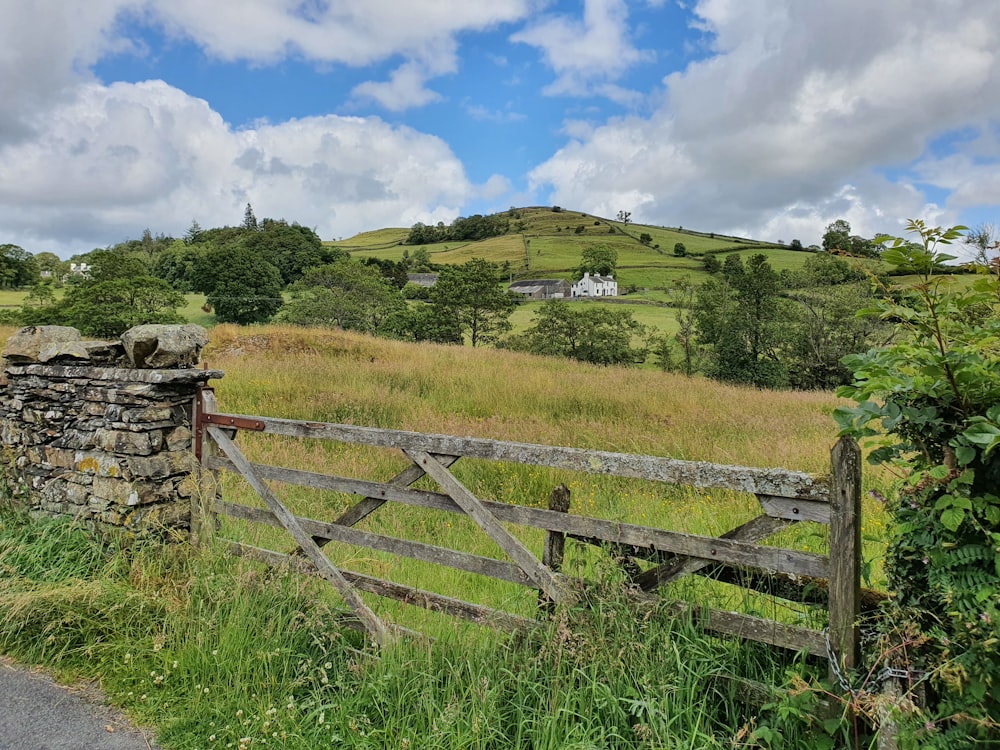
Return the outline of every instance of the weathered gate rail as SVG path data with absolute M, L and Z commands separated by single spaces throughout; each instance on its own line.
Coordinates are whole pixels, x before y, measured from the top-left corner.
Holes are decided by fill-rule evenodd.
M 762 578 L 785 599 L 799 598 L 807 580 L 814 600 L 817 581 L 829 608 L 829 634 L 744 614 L 678 604 L 678 609 L 693 610 L 707 629 L 826 657 L 831 650 L 843 667 L 853 667 L 858 661 L 858 620 L 861 606 L 860 453 L 855 442 L 842 438 L 833 449 L 830 477 L 819 477 L 792 471 L 731 466 L 647 456 L 315 422 L 219 413 L 209 388 L 198 398 L 196 440 L 202 467 L 213 472 L 222 470 L 240 473 L 266 503 L 267 510 L 216 500 L 200 511 L 285 527 L 301 547 L 293 556 L 233 542 L 235 551 L 271 563 L 304 564 L 303 556 L 339 591 L 375 641 L 385 640 L 389 630 L 358 595 L 359 589 L 476 621 L 512 628 L 530 621 L 512 614 L 334 567 L 321 548 L 334 541 L 452 567 L 540 590 L 542 597 L 558 603 L 572 596 L 572 581 L 558 572 L 562 552 L 551 553 L 567 537 L 610 547 L 625 556 L 655 563 L 634 577 L 635 586 L 647 592 L 687 574 L 711 572 L 747 586 Z M 719 537 L 707 537 L 572 514 L 478 499 L 448 469 L 462 457 L 481 459 L 751 493 L 757 497 L 763 514 Z M 240 430 L 397 449 L 408 457 L 412 464 L 388 482 L 369 481 L 248 462 L 233 440 Z M 352 528 L 388 502 L 465 514 L 500 546 L 510 562 Z M 267 482 L 271 481 L 357 495 L 362 499 L 333 521 L 295 517 Z M 757 544 L 778 531 L 801 520 L 830 525 L 829 556 Z M 548 531 L 545 557 L 540 560 L 503 524 L 513 524 Z M 425 474 L 438 483 L 441 493 L 409 488 Z M 196 507 L 191 524 L 194 538 L 215 525 L 199 518 Z

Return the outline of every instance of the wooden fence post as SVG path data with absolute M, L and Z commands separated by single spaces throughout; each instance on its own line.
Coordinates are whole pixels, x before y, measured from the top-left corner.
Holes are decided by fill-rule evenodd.
M 219 492 L 218 473 L 208 468 L 209 459 L 217 454 L 217 448 L 214 442 L 208 435 L 202 418 L 204 414 L 216 412 L 218 408 L 214 393 L 210 388 L 202 388 L 196 393 L 193 412 L 193 425 L 195 454 L 199 464 L 197 482 L 191 497 L 190 534 L 192 545 L 196 547 L 207 543 L 214 533 L 217 520 L 213 508 Z
M 830 666 L 832 678 L 836 669 L 846 670 L 858 667 L 860 660 L 859 636 L 861 553 L 861 451 L 856 441 L 845 436 L 840 439 L 832 450 L 831 509 L 830 531 L 829 636 L 833 654 L 838 663 Z
M 564 557 L 566 534 L 562 532 L 547 530 L 543 550 L 542 563 L 554 573 L 560 572 Z M 551 492 L 548 504 L 549 510 L 564 513 L 569 512 L 571 496 L 570 490 L 564 485 L 560 484 Z M 543 592 L 539 590 L 539 605 L 545 611 L 551 611 L 553 602 Z

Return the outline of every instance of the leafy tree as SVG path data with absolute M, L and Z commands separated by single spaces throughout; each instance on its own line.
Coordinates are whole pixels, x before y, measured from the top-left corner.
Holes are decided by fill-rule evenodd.
M 461 331 L 469 335 L 472 346 L 492 342 L 512 328 L 509 320 L 516 303 L 501 286 L 501 280 L 497 267 L 485 260 L 476 258 L 460 266 L 447 266 L 442 269 L 435 285 L 431 288 L 430 301 L 436 315 L 456 321 Z
M 714 253 L 706 253 L 703 257 L 702 263 L 705 271 L 710 274 L 715 274 L 722 270 L 722 265 Z
M 361 263 L 377 268 L 384 279 L 397 289 L 401 290 L 407 285 L 408 281 L 406 266 L 400 262 L 395 262 L 390 259 L 369 257 L 363 259 Z M 350 257 L 346 252 L 344 257 Z
M 181 241 L 177 241 L 167 249 L 158 255 L 153 265 L 152 273 L 158 278 L 162 279 L 179 291 L 185 293 L 195 291 L 195 279 L 197 275 L 196 271 L 203 255 L 208 251 L 204 244 L 192 244 Z
M 307 268 L 332 262 L 339 257 L 346 257 L 347 253 L 339 248 L 326 248 L 319 237 L 313 230 L 295 223 L 289 224 L 283 220 L 263 219 L 257 231 L 244 235 L 243 243 L 257 252 L 280 271 L 284 283 L 288 284 L 300 279 Z
M 548 300 L 533 318 L 533 325 L 519 336 L 509 339 L 505 345 L 509 348 L 549 356 L 562 356 L 589 363 L 605 365 L 628 365 L 644 362 L 648 348 L 632 346 L 633 338 L 647 334 L 645 327 L 635 321 L 631 312 L 593 305 L 580 305 L 558 300 Z
M 791 298 L 798 304 L 790 311 L 788 343 L 782 357 L 789 372 L 789 385 L 799 389 L 831 389 L 850 382 L 852 371 L 842 362 L 846 356 L 866 350 L 880 338 L 884 339 L 884 325 L 876 319 L 857 315 L 859 311 L 868 308 L 873 302 L 871 284 L 866 281 L 836 285 L 816 286 L 792 293 Z
M 1000 235 L 992 224 L 983 223 L 968 231 L 964 238 L 964 244 L 974 252 L 973 264 L 983 269 L 989 269 L 997 265 L 996 262 L 997 254 L 1000 249 Z
M 652 236 L 648 232 L 644 232 L 640 234 L 639 241 L 644 245 L 650 245 L 652 242 Z
M 578 269 L 578 275 L 582 277 L 586 273 L 608 276 L 614 275 L 617 267 L 618 253 L 614 248 L 604 245 L 585 247 L 582 252 L 581 264 Z
M 214 309 L 216 318 L 221 322 L 230 322 L 243 325 L 266 322 L 281 308 L 283 285 L 280 272 L 274 265 L 261 258 L 258 253 L 240 244 L 215 250 L 204 255 L 202 261 L 214 265 L 215 271 L 210 275 L 211 285 L 207 292 L 207 301 Z
M 833 252 L 837 251 L 847 253 L 851 253 L 851 227 L 848 221 L 844 219 L 838 219 L 827 226 L 822 238 L 822 248 L 828 252 Z
M 680 345 L 682 354 L 682 366 L 684 374 L 688 377 L 692 377 L 696 368 L 696 362 L 698 350 L 697 327 L 697 318 L 695 308 L 697 288 L 689 282 L 685 281 L 680 288 L 680 297 L 676 314 L 678 329 L 674 336 L 675 341 Z
M 69 288 L 61 301 L 50 305 L 47 297 L 39 296 L 39 305 L 26 305 L 22 310 L 23 322 L 27 324 L 57 324 L 74 326 L 87 335 L 114 337 L 137 325 L 151 323 L 176 323 L 183 322 L 176 309 L 185 303 L 184 298 L 164 281 L 149 275 L 141 258 L 130 252 L 102 251 L 91 252 L 87 258 L 91 265 L 90 275 Z
M 429 304 L 417 304 L 413 306 L 406 306 L 396 312 L 387 319 L 383 327 L 386 335 L 403 340 L 447 344 L 463 344 L 463 332 L 458 318 L 451 315 L 442 315 L 441 310 Z
M 794 251 L 803 251 L 803 245 L 799 239 L 793 239 L 790 244 L 790 249 Z
M 700 342 L 711 346 L 712 358 L 708 373 L 711 377 L 724 381 L 773 388 L 787 384 L 787 372 L 779 357 L 779 349 L 785 337 L 788 303 L 779 297 L 780 287 L 779 277 L 762 253 L 750 257 L 745 267 L 738 255 L 728 255 L 723 266 L 721 279 L 711 278 L 699 288 L 696 309 L 697 326 Z
M 617 214 L 618 221 L 626 225 L 626 226 L 630 223 L 631 219 L 631 211 L 619 210 Z
M 674 246 L 674 255 L 678 257 L 683 257 L 687 255 L 686 246 L 681 242 L 677 242 Z
M 917 269 L 920 279 L 907 288 L 891 290 L 872 307 L 871 314 L 896 323 L 897 342 L 846 358 L 846 363 L 854 372 L 854 383 L 837 391 L 857 404 L 834 412 L 843 433 L 874 443 L 869 462 L 889 464 L 900 479 L 898 494 L 888 502 L 892 520 L 885 566 L 889 584 L 895 595 L 882 622 L 883 640 L 894 647 L 907 668 L 917 667 L 927 675 L 928 704 L 919 715 L 903 712 L 898 719 L 918 734 L 920 747 L 955 748 L 997 746 L 1000 742 L 1000 648 L 1000 449 L 1000 288 L 995 278 L 980 278 L 971 286 L 957 285 L 935 272 L 939 265 L 955 259 L 938 249 L 960 238 L 965 227 L 942 229 L 911 220 L 906 228 L 920 239 L 889 238 L 883 259 L 892 266 Z
M 60 259 L 57 255 L 51 252 L 43 252 L 35 254 L 34 259 L 40 276 L 47 271 L 48 278 L 57 283 L 60 282 L 63 276 L 68 270 L 68 264 Z
M 0 249 L 0 286 L 18 288 L 28 286 L 37 282 L 39 277 L 38 265 L 33 255 L 19 246 L 12 244 L 1 244 Z
M 487 216 L 477 214 L 470 217 L 459 217 L 453 221 L 450 227 L 446 227 L 440 221 L 436 227 L 432 227 L 419 222 L 413 226 L 406 240 L 406 244 L 414 245 L 427 244 L 446 241 L 477 241 L 491 237 L 503 235 L 509 231 L 509 218 L 500 214 L 495 214 Z
M 285 304 L 279 316 L 282 320 L 300 325 L 317 326 L 332 326 L 374 334 L 380 331 L 388 318 L 406 306 L 398 291 L 387 282 L 376 266 L 365 265 L 346 257 L 331 264 L 308 269 L 302 279 L 291 287 L 291 300 Z

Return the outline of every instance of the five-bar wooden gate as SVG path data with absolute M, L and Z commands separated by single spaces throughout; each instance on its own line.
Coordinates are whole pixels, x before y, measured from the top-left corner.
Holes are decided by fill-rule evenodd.
M 308 562 L 337 590 L 375 642 L 383 642 L 392 630 L 365 604 L 358 591 L 370 592 L 460 617 L 509 628 L 532 622 L 519 616 L 340 568 L 331 563 L 321 547 L 335 541 L 442 565 L 537 589 L 543 599 L 560 603 L 573 596 L 579 582 L 558 573 L 562 541 L 567 537 L 608 547 L 622 556 L 654 563 L 633 575 L 634 588 L 645 593 L 687 574 L 702 573 L 747 586 L 762 579 L 783 598 L 825 603 L 829 610 L 829 633 L 736 612 L 677 604 L 678 610 L 694 610 L 701 625 L 710 630 L 822 656 L 833 654 L 844 668 L 858 664 L 858 620 L 861 606 L 860 453 L 855 442 L 843 438 L 834 446 L 829 478 L 789 471 L 731 466 L 656 457 L 326 423 L 219 413 L 211 389 L 203 390 L 196 406 L 196 443 L 202 467 L 208 472 L 230 471 L 240 473 L 264 502 L 267 509 L 233 504 L 211 493 L 211 502 L 197 501 L 192 516 L 192 535 L 196 540 L 215 524 L 208 519 L 217 513 L 285 528 L 300 547 L 291 555 L 232 542 L 234 551 L 274 564 Z M 760 503 L 761 515 L 717 538 L 569 514 L 564 493 L 554 492 L 550 510 L 478 499 L 449 469 L 463 457 L 539 466 L 707 488 L 720 488 L 752 493 Z M 400 450 L 411 464 L 388 482 L 360 480 L 249 462 L 234 440 L 241 429 Z M 465 514 L 500 547 L 507 561 L 360 530 L 356 525 L 388 502 Z M 297 518 L 270 486 L 271 481 L 357 495 L 360 499 L 335 520 Z M 829 525 L 829 556 L 758 544 L 778 531 L 803 520 Z M 508 526 L 546 530 L 545 554 L 540 559 Z M 413 489 L 412 485 L 426 475 L 435 481 L 440 492 Z

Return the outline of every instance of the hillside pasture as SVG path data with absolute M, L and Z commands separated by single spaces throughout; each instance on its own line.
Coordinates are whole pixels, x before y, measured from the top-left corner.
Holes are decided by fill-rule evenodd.
M 350 252 L 357 249 L 374 250 L 387 248 L 404 242 L 409 233 L 409 229 L 389 227 L 360 233 L 349 238 L 333 241 L 325 241 L 324 245 L 340 248 Z
M 668 307 L 661 304 L 645 304 L 636 299 L 636 303 L 592 301 L 577 300 L 560 303 L 578 306 L 593 306 L 604 307 L 620 311 L 624 310 L 630 312 L 635 320 L 642 325 L 654 328 L 663 333 L 672 334 L 677 331 L 676 308 Z M 545 302 L 533 301 L 519 304 L 510 319 L 514 327 L 512 333 L 519 333 L 531 326 L 536 315 Z

